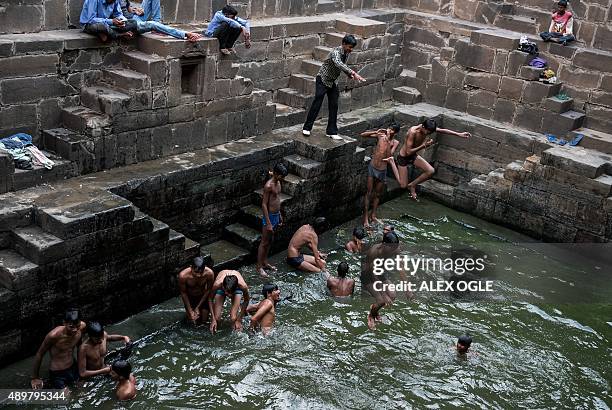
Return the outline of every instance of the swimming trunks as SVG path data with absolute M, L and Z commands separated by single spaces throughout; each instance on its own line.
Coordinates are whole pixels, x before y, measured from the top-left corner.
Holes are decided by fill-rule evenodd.
M 381 181 L 381 182 L 385 182 L 386 180 L 386 169 L 382 170 L 380 170 L 374 167 L 370 161 L 370 163 L 368 167 L 368 175 Z
M 287 257 L 286 262 L 287 260 L 287 264 L 294 268 L 298 268 L 304 260 L 304 256 L 301 254 L 296 257 Z
M 269 218 L 273 228 L 276 228 L 280 223 L 280 212 L 275 212 L 277 213 L 269 213 Z M 262 217 L 262 222 L 263 220 L 262 226 L 266 226 L 267 225 L 265 217 Z
M 223 296 L 227 296 L 224 290 L 222 289 L 217 289 L 215 293 L 217 295 Z M 242 295 L 243 293 L 244 292 L 240 289 L 236 289 L 234 292 L 234 295 Z
M 402 166 L 407 166 L 414 163 L 415 160 L 417 156 L 417 154 L 412 154 L 409 156 L 402 156 L 400 153 L 397 158 L 397 165 Z
M 74 359 L 72 366 L 66 369 L 60 370 L 49 370 L 50 382 L 53 389 L 62 389 L 77 382 L 79 378 L 78 366 Z

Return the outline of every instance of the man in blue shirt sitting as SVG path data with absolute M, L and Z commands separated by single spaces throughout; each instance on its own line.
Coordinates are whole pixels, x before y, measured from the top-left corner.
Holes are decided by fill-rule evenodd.
M 249 22 L 241 18 L 237 17 L 238 12 L 234 7 L 227 5 L 221 10 L 216 12 L 205 33 L 206 37 L 214 37 L 219 40 L 220 48 L 220 52 L 225 55 L 235 53 L 234 44 L 242 32 L 245 40 L 245 47 L 250 49 L 250 29 Z
M 157 22 L 161 22 L 161 15 L 160 0 L 142 0 L 141 7 L 136 7 L 131 5 L 129 0 L 120 0 L 120 1 L 124 16 L 125 16 L 129 19 L 134 19 L 138 21 L 146 21 L 151 20 Z
M 160 11 L 159 0 L 145 0 L 142 4 L 143 8 L 132 6 L 130 0 L 119 0 L 123 15 L 129 19 L 133 19 L 137 26 L 137 31 L 139 34 L 154 31 L 168 35 L 178 39 L 186 39 L 191 42 L 195 42 L 203 37 L 200 33 L 188 32 L 165 25 L 161 23 L 161 15 Z
M 107 41 L 109 37 L 113 39 L 120 37 L 124 37 L 131 38 L 133 35 L 132 31 L 137 29 L 135 20 L 127 20 L 123 14 L 118 0 L 85 0 L 80 17 L 80 22 L 84 32 L 98 36 L 103 42 Z

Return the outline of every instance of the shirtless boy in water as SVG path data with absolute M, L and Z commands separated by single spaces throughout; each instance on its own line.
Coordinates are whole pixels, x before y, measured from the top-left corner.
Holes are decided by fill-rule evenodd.
M 287 264 L 296 269 L 307 272 L 319 272 L 325 269 L 326 265 L 325 261 L 326 255 L 318 251 L 318 235 L 327 230 L 327 220 L 323 217 L 319 217 L 311 224 L 307 224 L 300 227 L 292 237 L 288 246 L 287 253 Z M 300 250 L 303 246 L 308 246 L 314 255 L 303 255 Z
M 265 284 L 263 287 L 262 292 L 264 299 L 259 303 L 251 305 L 247 308 L 247 313 L 252 314 L 250 326 L 250 331 L 255 331 L 259 326 L 264 336 L 268 334 L 271 330 L 275 321 L 275 308 L 280 299 L 280 291 L 277 285 L 269 284 Z
M 72 309 L 65 313 L 63 325 L 57 327 L 50 331 L 46 336 L 35 356 L 31 381 L 31 385 L 32 389 L 39 389 L 43 388 L 43 382 L 39 375 L 40 368 L 43 357 L 47 351 L 50 353 L 50 363 L 49 368 L 50 384 L 49 388 L 58 389 L 64 389 L 69 385 L 74 384 L 79 378 L 77 363 L 73 356 L 75 347 L 81 343 L 82 333 L 86 325 L 80 318 L 78 310 Z
M 119 400 L 130 400 L 134 398 L 137 393 L 135 376 L 132 373 L 132 368 L 129 362 L 122 360 L 118 360 L 112 364 L 110 375 L 113 380 L 117 382 L 116 391 L 116 395 Z
M 471 137 L 470 132 L 458 132 L 448 129 L 438 128 L 435 119 L 428 119 L 421 124 L 411 127 L 407 132 L 404 143 L 401 148 L 397 160 L 391 159 L 389 162 L 393 170 L 395 176 L 402 188 L 409 188 L 412 199 L 417 200 L 416 186 L 433 176 L 435 170 L 418 152 L 434 145 L 434 141 L 426 137 L 435 132 L 465 138 Z M 408 166 L 412 164 L 418 168 L 423 172 L 416 179 L 408 184 Z
M 287 168 L 281 163 L 277 163 L 273 169 L 272 176 L 265 184 L 263 189 L 262 208 L 263 217 L 262 222 L 262 238 L 258 249 L 256 270 L 263 277 L 268 277 L 268 273 L 264 269 L 275 271 L 276 267 L 272 266 L 267 259 L 274 236 L 274 232 L 277 227 L 283 224 L 283 220 L 281 212 L 281 203 L 280 199 L 281 189 L 281 183 L 288 173 Z
M 184 304 L 188 320 L 195 324 L 207 321 L 209 314 L 209 301 L 214 280 L 214 273 L 210 268 L 205 266 L 203 257 L 196 257 L 193 261 L 192 266 L 185 269 L 178 274 L 178 281 L 181 298 Z
M 344 297 L 353 295 L 355 283 L 354 279 L 348 278 L 346 277 L 349 271 L 349 265 L 345 262 L 341 262 L 338 266 L 337 270 L 338 274 L 338 277 L 334 277 L 330 276 L 327 280 L 327 286 L 331 294 L 336 297 Z
M 390 158 L 392 159 L 395 151 L 399 145 L 399 141 L 394 139 L 395 135 L 399 132 L 400 128 L 398 124 L 392 124 L 387 130 L 381 129 L 374 131 L 367 131 L 362 133 L 360 137 L 372 137 L 378 139 L 368 167 L 367 191 L 364 202 L 365 211 L 363 223 L 364 227 L 369 227 L 369 222 L 379 222 L 376 216 L 378 205 L 386 182 L 387 164 Z M 370 217 L 369 213 L 369 206 L 372 195 L 372 212 Z
M 361 227 L 355 227 L 353 231 L 352 239 L 346 243 L 345 248 L 348 251 L 352 253 L 358 253 L 362 251 L 363 247 L 363 240 L 365 236 L 365 230 Z
M 107 342 L 112 341 L 122 341 L 126 344 L 130 343 L 130 338 L 122 335 L 108 335 L 103 326 L 97 322 L 88 322 L 86 330 L 88 337 L 85 343 L 80 346 L 78 354 L 78 359 L 79 375 L 81 379 L 93 377 L 98 375 L 110 373 L 112 367 L 104 365 L 104 359 L 108 351 Z
M 233 329 L 237 331 L 242 330 L 242 320 L 250 299 L 248 286 L 240 273 L 234 270 L 223 270 L 217 275 L 210 293 L 214 299 L 210 299 L 210 307 L 212 314 L 210 329 L 211 333 L 215 333 L 223 311 L 223 307 L 226 297 L 229 297 L 231 301 L 230 314 L 230 318 L 233 324 Z M 242 298 L 242 309 L 239 310 Z

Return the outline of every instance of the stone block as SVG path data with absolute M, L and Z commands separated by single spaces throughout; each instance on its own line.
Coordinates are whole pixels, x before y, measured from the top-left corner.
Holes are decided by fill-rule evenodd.
M 562 113 L 567 111 L 571 109 L 573 105 L 573 101 L 571 98 L 564 100 L 562 100 L 554 96 L 544 100 L 543 105 L 544 108 L 555 113 Z
M 532 82 L 527 82 L 523 90 L 522 102 L 527 103 L 535 103 L 539 104 L 544 99 L 552 96 L 558 94 L 561 85 L 559 83 L 555 84 L 546 84 L 541 82 L 531 81 Z
M 517 50 L 509 52 L 506 69 L 506 74 L 510 76 L 517 76 L 519 72 L 521 67 L 527 65 L 533 58 L 533 56 L 527 53 Z
M 548 165 L 572 173 L 594 179 L 604 174 L 610 160 L 608 156 L 593 156 L 588 150 L 578 149 L 569 149 L 565 147 L 554 147 L 546 150 L 542 153 L 541 162 L 544 165 Z
M 59 58 L 57 54 L 51 55 L 28 55 L 4 58 L 0 59 L 0 78 L 23 77 L 27 77 L 48 74 L 55 74 L 57 71 L 59 62 Z
M 519 74 L 519 78 L 529 81 L 537 81 L 540 77 L 540 75 L 544 70 L 545 69 L 528 66 L 521 66 Z
M 75 89 L 58 77 L 52 76 L 46 77 L 33 77 L 27 78 L 5 79 L 0 82 L 0 94 L 2 103 L 7 104 L 11 104 L 38 101 L 44 98 L 65 96 L 76 93 Z
M 612 53 L 600 50 L 590 49 L 578 49 L 574 57 L 573 62 L 574 65 L 587 69 L 611 73 L 612 71 Z
M 423 44 L 437 48 L 441 48 L 446 45 L 444 39 L 436 31 L 430 30 L 423 28 L 412 26 L 409 30 L 404 33 L 404 41 L 409 41 L 415 43 Z
M 448 90 L 447 86 L 434 83 L 428 83 L 424 96 L 424 100 L 438 106 L 445 106 L 447 91 Z
M 512 123 L 513 121 L 516 110 L 516 103 L 511 100 L 500 98 L 496 101 L 493 119 L 496 121 L 504 123 Z
M 228 122 L 228 118 L 226 114 L 222 114 L 209 119 L 207 123 L 208 140 L 209 146 L 213 146 L 221 144 L 227 142 Z
M 487 119 L 491 119 L 494 113 L 492 106 L 485 106 L 477 105 L 473 104 L 468 101 L 468 103 L 467 112 L 471 115 L 473 115 L 480 118 Z
M 544 110 L 531 106 L 521 104 L 517 105 L 517 109 L 514 121 L 514 125 L 527 129 L 538 132 L 541 130 L 542 121 Z
M 422 65 L 417 67 L 416 74 L 416 78 L 420 79 L 424 81 L 429 82 L 431 81 L 432 69 L 432 65 L 430 64 L 426 64 L 428 65 Z
M 128 52 L 124 51 L 121 56 L 123 64 L 136 71 L 149 76 L 151 81 L 151 86 L 155 87 L 164 85 L 166 80 L 167 71 L 166 60 L 147 54 L 137 51 L 130 51 Z
M 399 102 L 403 104 L 410 105 L 415 104 L 421 101 L 421 94 L 416 89 L 409 87 L 404 86 L 402 87 L 398 87 L 393 89 L 393 100 Z
M 469 95 L 468 92 L 461 89 L 449 88 L 448 91 L 446 101 L 446 107 L 455 110 L 463 112 L 467 111 L 468 99 Z
M 500 76 L 496 74 L 485 73 L 479 72 L 471 72 L 466 75 L 465 80 L 465 84 L 482 89 L 487 90 L 494 92 L 499 92 Z
M 520 38 L 520 34 L 501 29 L 485 29 L 481 30 L 476 30 L 471 32 L 470 40 L 473 44 L 482 45 L 497 49 L 514 50 L 518 48 Z
M 610 43 L 612 40 L 612 30 L 609 28 L 598 24 L 595 34 L 593 42 L 593 47 L 598 49 L 612 51 L 612 46 Z M 610 54 L 608 51 L 608 58 L 610 58 Z
M 123 114 L 117 115 L 115 119 L 113 128 L 114 132 L 119 133 L 147 128 L 155 127 L 169 123 L 168 122 L 168 108 L 154 110 L 137 112 L 130 112 Z
M 0 32 L 17 33 L 27 33 L 40 31 L 43 27 L 44 15 L 44 11 L 43 6 L 39 3 L 38 5 L 32 4 L 18 4 L 15 2 L 3 4 L 0 14 Z
M 350 33 L 365 38 L 377 35 L 384 35 L 386 31 L 386 24 L 367 19 L 344 18 L 336 19 L 336 30 L 339 32 Z
M 601 91 L 597 90 L 593 90 L 591 93 L 590 102 L 594 104 L 601 105 L 612 108 L 612 92 Z
M 484 46 L 476 45 L 470 43 L 466 40 L 458 40 L 455 45 L 456 54 L 455 57 L 455 61 L 460 65 L 482 71 L 492 72 L 495 55 L 495 49 Z
M 579 87 L 592 89 L 593 88 L 597 88 L 600 78 L 600 73 L 586 70 L 567 65 L 563 65 L 560 69 L 558 73 L 558 78 L 565 83 Z
M 292 56 L 311 54 L 314 48 L 320 45 L 320 39 L 318 35 L 311 35 L 307 36 L 285 38 L 283 46 L 283 55 L 287 57 Z
M 432 59 L 431 68 L 431 77 L 432 81 L 438 84 L 445 85 L 447 76 L 447 69 L 449 64 L 447 61 L 443 61 L 437 57 Z

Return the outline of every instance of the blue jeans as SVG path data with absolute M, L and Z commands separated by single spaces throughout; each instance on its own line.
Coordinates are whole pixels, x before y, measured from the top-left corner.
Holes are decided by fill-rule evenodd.
M 136 20 L 138 33 L 140 34 L 152 31 L 154 31 L 169 35 L 175 38 L 181 39 L 185 39 L 186 32 L 182 30 L 173 28 L 156 21 L 146 21 Z
M 559 43 L 567 43 L 575 40 L 575 36 L 571 35 L 567 35 L 565 36 L 560 33 L 552 32 L 542 32 L 541 34 L 540 32 L 540 36 L 544 41 L 548 41 L 552 39 L 550 38 L 556 38 Z
M 134 15 L 133 18 L 138 21 L 143 21 L 151 20 L 157 22 L 161 22 L 161 15 L 160 0 L 143 0 L 141 6 L 143 8 L 144 12 L 143 16 Z

